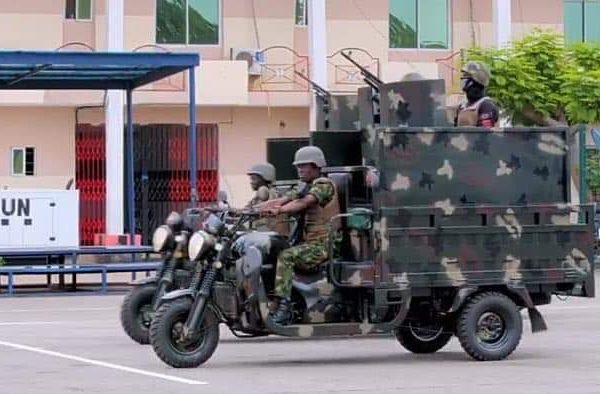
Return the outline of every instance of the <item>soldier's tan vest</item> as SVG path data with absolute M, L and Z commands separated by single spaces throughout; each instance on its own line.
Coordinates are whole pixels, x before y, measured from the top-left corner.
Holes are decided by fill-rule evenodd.
M 267 200 L 262 200 L 258 197 L 259 195 L 260 190 L 264 188 L 268 190 L 268 200 L 274 199 L 277 198 L 277 194 L 274 188 L 269 187 L 265 186 L 261 186 L 258 191 L 256 191 L 253 197 L 247 205 L 247 207 L 251 208 L 258 204 L 263 202 Z
M 470 105 L 463 103 L 459 106 L 458 110 L 457 127 L 476 127 L 478 123 L 479 115 L 479 108 L 482 103 L 487 100 L 491 100 L 487 96 L 480 99 L 474 103 Z M 496 126 L 496 124 L 493 125 Z
M 325 182 L 329 183 L 333 186 L 334 194 L 330 202 L 323 207 L 319 203 L 311 207 L 305 212 L 305 217 L 304 240 L 308 242 L 318 240 L 325 238 L 329 235 L 329 229 L 330 219 L 339 214 L 340 212 L 338 196 L 337 190 L 334 183 L 328 178 L 317 178 L 312 184 Z M 334 224 L 335 228 L 339 230 L 339 220 L 336 220 Z
M 272 218 L 262 218 L 253 221 L 252 228 L 259 231 L 274 231 L 286 237 L 289 233 L 289 223 L 285 215 L 279 215 Z M 248 204 L 247 207 L 251 208 L 258 204 L 259 204 L 267 200 L 262 200 L 258 197 L 259 193 L 258 190 Z M 279 198 L 274 188 L 270 187 L 268 189 L 268 200 Z M 261 188 L 266 188 L 266 186 L 262 186 Z

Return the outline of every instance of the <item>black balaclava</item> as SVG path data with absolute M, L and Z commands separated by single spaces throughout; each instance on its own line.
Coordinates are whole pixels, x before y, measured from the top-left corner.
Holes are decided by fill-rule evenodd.
M 466 93 L 467 99 L 469 103 L 473 103 L 484 97 L 485 92 L 485 88 L 480 84 L 472 79 L 473 78 L 464 75 L 462 79 L 461 77 L 461 82 L 462 90 Z

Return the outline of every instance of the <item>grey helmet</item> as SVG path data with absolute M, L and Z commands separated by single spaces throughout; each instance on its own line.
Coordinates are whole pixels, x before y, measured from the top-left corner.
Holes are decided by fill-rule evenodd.
M 269 163 L 263 163 L 259 164 L 255 164 L 247 171 L 247 175 L 257 175 L 262 177 L 266 182 L 273 183 L 276 178 L 276 171 L 274 166 Z
M 315 146 L 305 146 L 296 151 L 294 160 L 293 165 L 295 166 L 303 164 L 307 164 L 311 163 L 315 165 L 320 168 L 326 167 L 327 166 L 325 158 L 323 151 L 319 148 Z
M 407 74 L 401 79 L 401 82 L 412 81 L 420 81 L 426 79 L 419 73 L 416 72 L 412 72 Z
M 461 70 L 464 77 L 470 77 L 476 82 L 480 84 L 485 87 L 489 85 L 491 74 L 487 65 L 481 62 L 477 61 L 470 61 L 465 64 Z

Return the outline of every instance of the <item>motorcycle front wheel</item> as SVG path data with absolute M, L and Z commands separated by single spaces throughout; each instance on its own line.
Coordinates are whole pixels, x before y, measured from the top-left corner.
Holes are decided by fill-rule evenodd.
M 213 354 L 219 342 L 219 323 L 211 308 L 206 308 L 204 312 L 200 330 L 190 338 L 184 337 L 183 327 L 192 308 L 193 301 L 188 297 L 164 303 L 156 313 L 150 328 L 150 342 L 156 355 L 165 363 L 175 368 L 195 368 L 205 363 Z
M 134 287 L 125 297 L 121 306 L 120 317 L 121 324 L 125 332 L 131 339 L 140 344 L 144 345 L 149 344 L 149 328 L 151 323 L 153 312 L 153 300 L 156 289 L 156 283 Z

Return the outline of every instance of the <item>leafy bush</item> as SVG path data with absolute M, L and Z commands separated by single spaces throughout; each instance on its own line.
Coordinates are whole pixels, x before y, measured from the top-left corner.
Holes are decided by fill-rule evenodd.
M 478 60 L 485 62 L 489 66 L 492 73 L 488 94 L 494 98 L 505 113 L 515 124 L 549 126 L 570 124 L 593 123 L 600 121 L 600 46 L 592 43 L 581 43 L 565 46 L 562 36 L 554 31 L 537 28 L 520 40 L 515 41 L 505 48 L 488 48 L 474 47 L 467 50 L 465 61 Z

